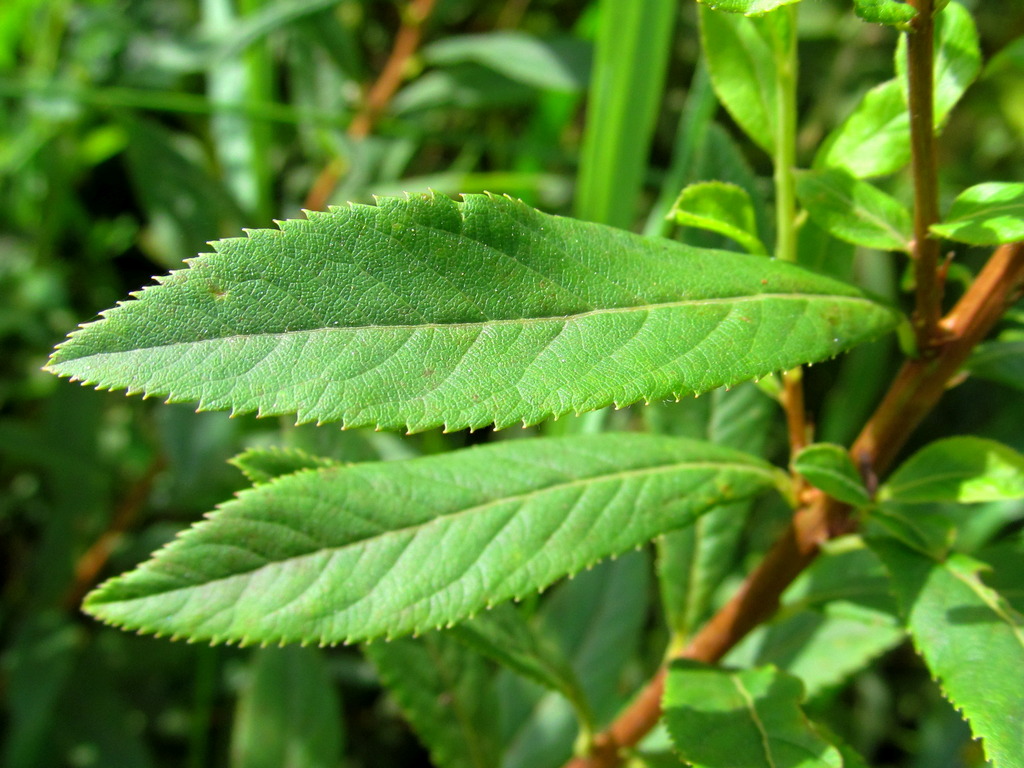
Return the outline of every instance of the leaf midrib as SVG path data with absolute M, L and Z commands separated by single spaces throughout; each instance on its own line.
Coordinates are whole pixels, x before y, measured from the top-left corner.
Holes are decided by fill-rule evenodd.
M 418 531 L 432 525 L 453 520 L 461 516 L 476 513 L 502 504 L 515 503 L 523 504 L 531 498 L 543 494 L 590 484 L 625 480 L 631 477 L 652 476 L 657 474 L 687 470 L 710 469 L 748 471 L 762 474 L 770 478 L 775 472 L 774 467 L 736 462 L 685 462 L 649 468 L 626 470 L 558 483 L 518 494 L 514 494 L 436 516 L 424 522 L 385 531 L 379 534 L 357 539 L 338 546 L 324 546 L 309 552 L 276 560 L 269 560 L 260 566 L 200 582 L 207 585 L 257 573 L 263 569 L 286 562 L 294 562 L 328 552 L 336 552 L 372 541 L 376 542 Z M 195 588 L 197 584 L 189 584 L 125 600 L 109 601 L 114 602 L 124 602 L 151 598 L 157 595 L 168 595 Z M 175 549 L 188 545 L 188 538 L 180 539 Z M 255 520 L 261 524 L 276 521 Z M 244 496 L 234 503 L 243 503 Z M 195 529 L 198 533 L 203 528 Z M 270 483 L 270 487 L 278 483 Z
M 349 333 L 368 330 L 379 331 L 406 331 L 498 327 L 506 325 L 524 325 L 545 323 L 554 321 L 569 322 L 592 316 L 661 311 L 690 306 L 727 305 L 753 303 L 776 299 L 802 301 L 819 299 L 879 306 L 865 297 L 832 294 L 796 293 L 764 293 L 753 296 L 742 296 L 727 298 L 690 299 L 660 303 L 596 309 L 565 315 L 554 315 L 519 318 L 508 318 L 468 322 L 329 326 L 291 330 L 241 333 L 137 346 L 122 350 L 107 352 L 96 352 L 77 358 L 68 358 L 49 363 L 43 370 L 49 370 L 71 360 L 129 354 L 157 348 L 183 346 L 203 343 L 271 337 L 284 337 L 322 332 Z

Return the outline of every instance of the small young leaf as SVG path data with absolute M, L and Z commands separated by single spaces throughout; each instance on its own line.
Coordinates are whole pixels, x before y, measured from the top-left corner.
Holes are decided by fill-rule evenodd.
M 868 22 L 883 24 L 900 28 L 904 28 L 908 22 L 916 16 L 917 10 L 912 6 L 899 0 L 854 0 L 854 10 L 857 16 Z
M 733 184 L 717 181 L 694 183 L 685 187 L 676 201 L 669 215 L 678 225 L 704 229 L 717 232 L 739 243 L 750 254 L 767 255 L 767 251 L 757 234 L 754 207 L 749 195 L 743 188 Z
M 699 9 L 702 47 L 716 94 L 724 107 L 749 138 L 770 154 L 774 151 L 777 129 L 777 97 L 775 81 L 775 50 L 788 50 L 795 34 L 783 12 L 752 18 L 713 11 L 702 5 Z
M 951 2 L 935 17 L 934 70 L 934 121 L 936 128 L 940 126 L 966 90 L 979 74 L 981 66 L 981 57 L 978 35 L 971 12 L 958 2 Z M 895 58 L 897 76 L 904 85 L 904 93 L 908 87 L 907 70 L 907 45 L 905 36 L 900 37 Z
M 971 503 L 1024 498 L 1024 455 L 996 441 L 974 437 L 953 437 L 934 442 L 921 449 L 900 466 L 878 492 L 879 499 L 903 504 L 941 502 Z
M 855 178 L 845 171 L 836 169 L 801 171 L 796 176 L 796 186 L 798 197 L 813 221 L 836 237 L 854 244 L 872 248 L 909 252 L 913 229 L 909 211 L 899 202 L 867 182 Z
M 243 472 L 247 479 L 255 485 L 264 484 L 278 477 L 307 469 L 316 469 L 338 464 L 330 459 L 313 456 L 301 450 L 293 448 L 275 448 L 267 449 L 251 448 L 231 459 L 230 463 Z
M 902 85 L 899 80 L 893 79 L 880 84 L 868 91 L 850 116 L 825 139 L 815 157 L 814 167 L 820 169 L 827 168 L 842 169 L 858 179 L 890 174 L 904 167 L 911 158 L 909 119 Z
M 431 632 L 419 638 L 403 638 L 389 643 L 374 643 L 364 647 L 364 652 L 377 668 L 382 681 L 397 701 L 404 715 L 429 751 L 433 763 L 440 768 L 492 768 L 499 764 L 497 717 L 500 705 L 495 696 L 491 683 L 491 671 L 481 656 L 471 651 L 446 633 Z
M 1024 751 L 1024 719 L 1007 713 L 1024 713 L 1024 619 L 1010 607 L 1000 595 L 982 582 L 978 575 L 983 565 L 963 555 L 955 554 L 944 561 L 937 561 L 888 537 L 868 540 L 890 571 L 892 587 L 899 601 L 916 648 L 939 681 L 945 695 L 969 720 L 973 734 L 982 739 L 986 755 L 995 766 L 1017 766 Z
M 949 239 L 974 245 L 998 245 L 1024 239 L 1024 184 L 991 182 L 971 187 L 960 194 L 954 201 L 949 212 L 942 222 L 931 226 L 931 232 Z
M 199 258 L 74 333 L 53 354 L 48 370 L 104 387 L 167 397 L 170 402 L 198 401 L 200 409 L 299 415 L 297 420 L 420 430 L 442 425 L 449 429 L 537 422 L 549 416 L 705 391 L 804 363 L 826 359 L 894 326 L 897 315 L 850 287 L 781 263 L 739 254 L 699 250 L 666 240 L 647 239 L 600 225 L 548 216 L 510 199 L 468 195 L 463 203 L 431 195 L 408 199 L 381 199 L 376 207 L 356 206 L 282 223 L 280 231 L 253 230 L 248 237 L 216 242 L 217 253 Z
M 261 648 L 254 653 L 251 679 L 240 697 L 232 731 L 231 768 L 336 768 L 341 758 L 344 721 L 338 696 L 318 648 Z
M 739 13 L 749 16 L 760 16 L 782 6 L 796 3 L 801 0 L 700 0 L 701 4 L 717 11 L 729 13 Z
M 216 641 L 335 643 L 404 634 L 456 623 L 497 602 L 529 594 L 602 559 L 631 549 L 664 532 L 687 525 L 712 507 L 745 498 L 787 480 L 779 470 L 746 454 L 695 441 L 627 433 L 505 442 L 401 462 L 367 463 L 292 474 L 243 492 L 133 572 L 105 583 L 87 598 L 85 610 L 111 623 L 148 632 Z
M 663 701 L 664 719 L 680 757 L 695 768 L 842 768 L 843 762 L 839 751 L 821 736 L 799 707 L 803 697 L 803 687 L 799 680 L 771 667 L 736 671 L 702 666 L 689 662 L 674 662 L 670 668 Z
M 862 478 L 849 455 L 848 451 L 839 445 L 819 443 L 805 447 L 793 460 L 793 469 L 805 477 L 810 484 L 839 500 L 856 507 L 862 507 L 870 503 L 870 498 Z

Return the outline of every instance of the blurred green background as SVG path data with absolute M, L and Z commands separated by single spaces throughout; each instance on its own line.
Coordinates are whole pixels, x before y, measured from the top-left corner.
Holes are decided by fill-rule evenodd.
M 0 602 L 2 761 L 3 766 L 265 766 L 288 764 L 259 750 L 261 730 L 292 717 L 348 766 L 427 765 L 426 758 L 358 651 L 346 647 L 318 654 L 201 647 L 135 636 L 99 626 L 76 611 L 83 594 L 102 579 L 125 571 L 246 483 L 226 460 L 249 446 L 288 445 L 348 460 L 389 459 L 450 448 L 488 435 L 391 435 L 294 426 L 286 419 L 230 418 L 77 387 L 40 371 L 50 349 L 71 329 L 206 247 L 205 242 L 300 214 L 302 207 L 416 191 L 508 193 L 542 209 L 665 235 L 664 209 L 687 181 L 717 177 L 741 183 L 762 202 L 771 190 L 767 159 L 743 141 L 719 110 L 700 67 L 694 3 L 651 3 L 652 45 L 646 50 L 593 53 L 600 17 L 623 3 L 583 0 L 436 0 L 413 54 L 400 62 L 398 87 L 366 130 L 352 128 L 392 51 L 397 32 L 413 11 L 406 3 L 386 0 L 3 0 L 0 7 Z M 1024 180 L 1024 15 L 1017 0 L 973 3 L 986 57 L 1018 41 L 968 94 L 943 135 L 942 176 L 946 198 L 979 180 Z M 859 23 L 840 0 L 807 0 L 801 7 L 803 160 L 868 87 L 891 76 L 895 32 Z M 895 697 L 881 680 L 921 674 L 905 649 L 895 651 L 839 701 L 857 714 L 861 745 L 883 765 L 960 765 L 963 725 L 933 691 Z M 822 366 L 811 378 L 810 398 L 827 437 L 849 440 L 892 360 L 888 345 L 869 355 L 874 379 L 850 378 L 849 368 Z M 944 421 L 1023 447 L 1019 430 L 997 414 L 1001 403 L 969 383 L 955 399 Z M 634 685 L 659 651 L 657 630 L 640 635 L 655 609 L 640 614 L 624 674 Z M 850 262 L 874 289 L 895 297 L 902 267 L 867 253 Z M 636 80 L 594 80 L 611 59 Z M 303 681 L 295 694 L 281 693 L 280 680 Z M 900 177 L 889 188 L 906 197 L 907 180 Z

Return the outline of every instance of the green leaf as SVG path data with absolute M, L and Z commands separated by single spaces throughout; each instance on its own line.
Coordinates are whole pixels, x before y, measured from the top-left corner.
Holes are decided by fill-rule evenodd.
M 657 539 L 657 572 L 666 623 L 675 636 L 674 642 L 681 643 L 706 619 L 715 592 L 737 561 L 751 502 L 745 501 L 715 508 L 686 528 L 663 535 Z M 644 414 L 652 429 L 664 433 L 705 439 L 716 444 L 762 455 L 778 406 L 751 382 L 730 390 L 716 390 L 707 397 L 645 409 Z
M 983 344 L 977 347 L 965 366 L 971 374 L 986 379 L 1020 390 L 1024 389 L 1024 341 L 1016 340 L 999 340 Z
M 629 550 L 663 532 L 687 525 L 713 506 L 745 498 L 785 481 L 780 471 L 749 455 L 699 442 L 638 434 L 622 433 L 508 442 L 401 462 L 370 463 L 301 472 L 243 492 L 132 573 L 109 581 L 87 597 L 86 610 L 108 622 L 149 632 L 217 641 L 337 643 L 391 636 L 454 624 L 497 602 L 528 594 L 605 557 Z
M 508 605 L 503 605 L 456 626 L 451 631 L 454 637 L 504 666 L 552 690 L 560 692 L 574 707 L 582 723 L 592 727 L 592 716 L 578 680 L 572 668 L 553 643 L 537 629 L 524 620 L 519 611 Z
M 239 699 L 232 731 L 231 768 L 336 768 L 341 758 L 344 720 L 336 691 L 319 649 L 294 647 L 260 649 L 255 653 L 251 679 Z
M 676 0 L 648 0 L 640 4 L 633 0 L 603 0 L 598 5 L 598 20 L 593 68 L 588 95 L 574 210 L 576 217 L 628 229 L 634 226 L 649 161 L 651 145 L 662 99 L 678 6 Z
M 815 169 L 832 168 L 845 171 L 857 178 L 862 178 L 887 175 L 901 169 L 909 162 L 911 157 L 909 119 L 901 81 L 894 79 L 880 84 L 867 92 L 851 115 L 828 136 L 817 152 L 814 162 Z
M 867 506 L 870 502 L 870 498 L 861 476 L 845 448 L 836 444 L 818 443 L 808 446 L 798 453 L 793 462 L 793 469 L 805 477 L 810 484 L 839 500 L 855 507 Z
M 913 229 L 910 212 L 898 201 L 867 182 L 855 178 L 843 170 L 825 169 L 814 171 L 801 171 L 796 174 L 796 188 L 799 199 L 813 221 L 836 237 L 853 244 L 873 248 L 909 252 Z
M 717 232 L 739 243 L 748 253 L 767 255 L 767 250 L 758 237 L 753 204 L 748 193 L 738 185 L 717 181 L 693 183 L 684 188 L 668 215 L 679 225 L 704 229 Z
M 314 456 L 295 448 L 274 448 L 269 449 L 251 448 L 231 459 L 230 463 L 243 472 L 247 479 L 255 485 L 266 483 L 278 477 L 307 469 L 316 469 L 335 465 L 338 463 L 330 459 Z
M 998 442 L 982 438 L 961 436 L 936 441 L 922 448 L 899 467 L 879 491 L 879 499 L 904 504 L 942 502 L 972 503 L 1024 498 L 1024 455 Z
M 870 541 L 890 572 L 892 586 L 900 603 L 915 645 L 933 675 L 938 678 L 944 694 L 969 720 L 973 734 L 982 739 L 986 755 L 997 767 L 1017 766 L 1024 751 L 1024 719 L 1007 714 L 1024 712 L 1024 621 L 1000 595 L 982 582 L 977 574 L 983 565 L 963 555 L 955 554 L 944 561 L 937 561 L 886 537 Z
M 838 750 L 819 735 L 800 707 L 803 696 L 803 687 L 799 680 L 771 667 L 736 671 L 707 667 L 688 662 L 674 662 L 670 668 L 662 705 L 666 723 L 680 757 L 696 768 L 842 768 L 843 762 Z
M 624 682 L 637 661 L 637 648 L 649 619 L 650 563 L 645 549 L 600 564 L 556 585 L 541 603 L 536 617 L 542 630 L 553 639 L 570 662 L 599 723 L 607 723 L 623 706 L 630 689 Z M 580 731 L 566 699 L 559 694 L 542 689 L 520 676 L 502 672 L 496 682 L 503 707 L 503 716 L 506 726 L 502 768 L 558 768 L 571 758 L 573 743 Z
M 758 16 L 774 10 L 779 7 L 799 2 L 799 0 L 700 0 L 701 4 L 717 11 L 729 13 L 741 13 L 747 16 Z
M 934 233 L 949 239 L 974 245 L 997 245 L 1024 240 L 1024 184 L 991 182 L 970 187 L 956 198 L 947 216 L 940 223 L 932 225 L 930 230 Z
M 850 548 L 848 538 L 835 541 L 783 595 L 781 608 L 771 622 L 759 628 L 741 642 L 725 659 L 726 665 L 747 667 L 773 664 L 803 681 L 809 699 L 818 696 L 839 685 L 869 664 L 875 658 L 904 641 L 906 635 L 894 600 L 889 592 L 887 575 L 877 557 L 865 546 Z
M 912 5 L 896 0 L 854 0 L 854 10 L 857 16 L 868 22 L 877 23 L 903 28 L 916 16 L 917 12 Z
M 433 195 L 408 199 L 382 199 L 377 206 L 353 206 L 281 224 L 281 231 L 259 230 L 214 244 L 218 252 L 197 259 L 71 335 L 50 359 L 49 371 L 103 387 L 199 403 L 200 410 L 228 409 L 265 415 L 297 413 L 300 422 L 341 420 L 345 426 L 403 427 L 412 431 L 443 425 L 448 429 L 537 422 L 549 416 L 703 391 L 832 356 L 895 325 L 897 315 L 854 289 L 788 265 L 739 254 L 701 251 L 670 241 L 647 239 L 604 226 L 548 216 L 508 199 L 469 195 L 462 204 Z
M 494 768 L 499 762 L 496 716 L 500 706 L 491 687 L 491 671 L 481 656 L 472 652 L 446 633 L 431 632 L 419 638 L 403 638 L 392 642 L 371 644 L 364 647 L 364 652 L 377 668 L 382 681 L 395 698 L 404 715 L 429 751 L 433 764 L 441 768 Z
M 775 50 L 786 50 L 795 33 L 782 13 L 752 18 L 716 12 L 702 5 L 699 9 L 702 47 L 715 91 L 724 107 L 752 141 L 771 155 L 774 151 L 777 129 L 777 97 L 775 83 Z
M 951 2 L 935 17 L 934 50 L 934 122 L 937 130 L 969 86 L 977 77 L 981 68 L 981 56 L 977 31 L 971 13 L 959 2 Z M 908 87 L 907 70 L 907 45 L 905 36 L 901 36 L 897 49 L 895 63 L 898 78 L 903 84 L 905 94 Z
M 854 111 L 823 143 L 814 160 L 814 168 L 835 168 L 845 170 L 857 178 L 887 175 L 904 167 L 911 158 L 909 117 L 907 109 L 906 42 L 901 36 L 896 58 L 897 78 L 878 85 L 868 92 Z M 978 73 L 980 62 L 977 34 L 968 10 L 956 3 L 950 3 L 936 18 L 935 34 L 934 103 L 934 120 L 937 129 Z
M 515 81 L 541 89 L 568 92 L 580 92 L 589 80 L 589 45 L 580 39 L 568 38 L 546 41 L 525 33 L 516 31 L 497 31 L 492 33 L 451 36 L 438 40 L 423 48 L 421 53 L 426 63 L 437 66 L 471 62 L 485 66 Z

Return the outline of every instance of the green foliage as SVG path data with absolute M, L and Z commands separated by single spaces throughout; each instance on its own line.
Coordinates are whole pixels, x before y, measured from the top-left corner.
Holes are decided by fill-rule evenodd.
M 847 451 L 840 446 L 833 444 L 819 443 L 806 447 L 793 458 L 793 469 L 800 474 L 812 485 L 838 499 L 855 507 L 865 506 L 870 500 L 862 480 Z
M 1024 71 L 1017 2 L 935 3 L 934 156 L 911 140 L 908 40 L 927 21 L 901 0 L 715 0 L 703 4 L 625 0 L 374 2 L 367 0 L 12 0 L 0 4 L 0 706 L 0 763 L 11 768 L 208 766 L 599 768 L 679 765 L 1018 768 L 1024 745 L 1019 719 L 1024 662 L 1022 355 L 1017 267 L 999 284 L 972 281 L 995 246 L 1005 267 L 1020 259 Z M 43 374 L 47 353 L 80 320 L 46 367 L 59 375 L 150 399 L 99 395 Z M 920 279 L 925 230 L 938 242 L 939 296 Z M 192 642 L 157 641 L 82 618 L 85 612 L 124 627 Z M 891 329 L 916 331 L 918 350 L 900 354 Z M 921 299 L 953 312 L 932 330 Z
M 840 170 L 825 169 L 800 172 L 796 177 L 796 188 L 800 201 L 814 222 L 839 239 L 865 247 L 909 252 L 912 235 L 912 223 L 909 211 L 896 200 L 865 181 L 859 180 Z
M 267 768 L 283 766 L 298 768 L 326 768 L 337 765 L 342 751 L 342 732 L 338 725 L 341 715 L 340 703 L 320 650 L 309 648 L 262 648 L 255 656 L 250 672 L 251 678 L 238 703 L 231 746 L 232 768 Z
M 995 500 L 1024 498 L 1024 456 L 1012 449 L 995 441 L 971 437 L 952 437 L 929 444 L 911 457 L 895 471 L 879 493 L 881 499 L 903 504 L 941 502 L 975 503 Z
M 342 421 L 345 426 L 403 427 L 411 432 L 442 425 L 446 430 L 534 423 L 550 416 L 701 392 L 834 355 L 893 326 L 895 314 L 851 288 L 789 267 L 743 256 L 697 251 L 672 242 L 647 240 L 599 225 L 546 216 L 508 199 L 470 196 L 461 204 L 434 195 L 406 201 L 394 199 L 281 224 L 281 232 L 254 231 L 246 238 L 219 242 L 216 254 L 200 258 L 77 332 L 52 356 L 48 370 L 102 387 L 165 396 L 170 402 L 199 401 L 201 410 L 222 409 L 266 415 L 296 413 L 300 422 Z M 315 273 L 305 269 L 304 254 L 338 248 Z
M 684 188 L 669 214 L 676 224 L 717 232 L 739 243 L 748 253 L 766 255 L 767 251 L 758 236 L 753 204 L 747 191 L 737 185 L 721 182 L 701 182 Z
M 915 645 L 939 680 L 945 694 L 970 721 L 974 733 L 983 740 L 986 755 L 995 765 L 1012 766 L 1017 763 L 1024 747 L 1024 724 L 1007 714 L 1024 708 L 1024 692 L 1019 684 L 1019 674 L 1024 665 L 1024 619 L 996 592 L 984 584 L 979 575 L 983 565 L 963 555 L 955 554 L 942 561 L 936 561 L 891 539 L 873 540 L 873 545 L 890 571 L 893 586 Z
M 701 443 L 653 436 L 613 434 L 543 441 L 511 442 L 400 463 L 372 463 L 296 473 L 242 494 L 133 573 L 107 583 L 87 599 L 86 609 L 107 621 L 152 633 L 246 643 L 279 643 L 313 639 L 322 644 L 395 636 L 454 624 L 501 600 L 524 597 L 605 557 L 629 550 L 665 531 L 688 524 L 710 508 L 785 482 L 769 465 L 741 453 Z M 210 558 L 209 553 L 220 550 L 231 556 Z
M 931 231 L 945 238 L 975 245 L 995 245 L 1024 239 L 1024 184 L 1013 184 L 990 182 L 971 187 L 956 197 L 943 223 L 932 225 Z
M 741 768 L 842 768 L 844 762 L 838 750 L 821 735 L 800 709 L 804 689 L 799 680 L 769 667 L 735 671 L 710 668 L 677 662 L 670 667 L 664 703 L 666 721 L 675 746 L 683 760 L 696 768 L 715 768 L 727 766 Z

